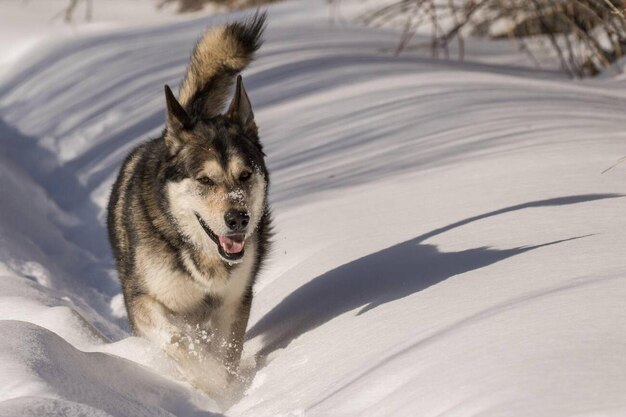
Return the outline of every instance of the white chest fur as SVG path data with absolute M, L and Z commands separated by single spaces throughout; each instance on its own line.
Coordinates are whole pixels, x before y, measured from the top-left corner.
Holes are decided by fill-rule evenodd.
M 145 247 L 138 247 L 136 254 L 136 267 L 149 294 L 162 303 L 171 311 L 178 313 L 184 313 L 194 311 L 201 305 L 207 294 L 220 300 L 219 314 L 229 316 L 235 314 L 243 296 L 251 281 L 256 254 L 256 237 L 251 237 L 250 241 L 246 243 L 246 253 L 242 261 L 231 269 L 215 268 L 212 274 L 203 273 L 198 270 L 189 253 L 184 254 L 182 258 L 186 268 L 191 275 L 177 267 L 173 261 L 149 248 Z M 225 262 L 220 259 L 216 262 Z

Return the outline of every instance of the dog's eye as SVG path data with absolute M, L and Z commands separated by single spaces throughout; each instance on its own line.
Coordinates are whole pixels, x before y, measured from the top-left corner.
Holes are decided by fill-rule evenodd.
M 197 181 L 204 185 L 209 186 L 214 185 L 214 182 L 209 178 L 205 176 L 197 179 Z
M 251 175 L 251 172 L 249 171 L 245 171 L 241 173 L 239 177 L 239 181 L 244 182 L 250 179 Z

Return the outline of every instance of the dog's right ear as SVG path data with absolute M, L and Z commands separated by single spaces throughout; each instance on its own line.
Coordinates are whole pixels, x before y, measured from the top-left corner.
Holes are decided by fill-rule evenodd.
M 167 108 L 166 123 L 167 132 L 165 136 L 165 140 L 168 147 L 172 152 L 183 144 L 182 143 L 178 134 L 184 130 L 191 128 L 191 119 L 185 110 L 178 101 L 168 85 L 164 85 Z

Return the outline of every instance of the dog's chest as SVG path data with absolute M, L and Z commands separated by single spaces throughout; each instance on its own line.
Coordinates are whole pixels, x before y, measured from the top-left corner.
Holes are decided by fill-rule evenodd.
M 209 254 L 186 252 L 181 253 L 183 268 L 172 253 L 171 256 L 155 255 L 153 251 L 140 248 L 137 252 L 137 265 L 143 277 L 143 281 L 147 291 L 166 306 L 171 311 L 182 314 L 199 313 L 203 309 L 208 309 L 216 306 L 227 307 L 238 305 L 252 278 L 254 257 L 254 245 L 250 245 L 249 252 L 244 257 L 244 261 L 231 267 Z M 211 299 L 211 305 L 206 303 L 206 299 Z
M 252 238 L 250 243 L 246 248 L 246 253 L 241 263 L 233 265 L 227 265 L 224 261 L 205 254 L 189 254 L 183 258 L 184 263 L 193 276 L 194 280 L 200 284 L 208 294 L 222 305 L 226 306 L 233 303 L 238 303 L 253 278 L 253 267 L 256 250 L 256 240 Z

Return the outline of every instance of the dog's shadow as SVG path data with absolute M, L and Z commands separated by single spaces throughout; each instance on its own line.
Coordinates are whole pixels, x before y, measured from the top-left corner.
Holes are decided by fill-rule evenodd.
M 540 248 L 584 237 L 580 236 L 534 245 L 501 250 L 487 247 L 482 247 L 455 252 L 442 252 L 436 246 L 423 243 L 426 239 L 472 222 L 505 213 L 535 207 L 560 206 L 623 196 L 618 194 L 589 194 L 543 200 L 512 206 L 463 220 L 345 264 L 313 279 L 288 296 L 256 323 L 248 332 L 248 339 L 263 335 L 264 345 L 257 354 L 258 369 L 264 366 L 270 353 L 285 347 L 294 339 L 342 314 L 359 308 L 357 315 L 363 314 L 383 304 L 403 298 L 439 283 L 451 277 L 484 267 L 514 256 Z

